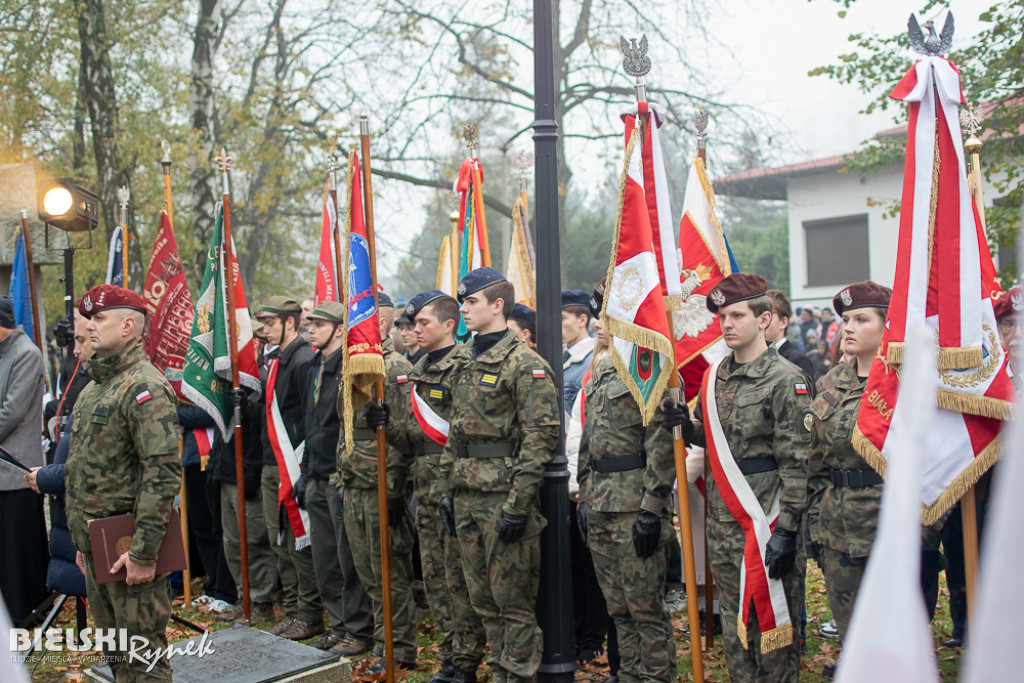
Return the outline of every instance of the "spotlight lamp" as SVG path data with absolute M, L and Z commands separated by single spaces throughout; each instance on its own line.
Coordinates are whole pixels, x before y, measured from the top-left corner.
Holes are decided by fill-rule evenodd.
M 38 216 L 43 222 L 69 232 L 90 231 L 98 225 L 98 216 L 99 200 L 95 193 L 83 187 L 70 178 L 61 178 L 41 182 L 39 189 Z

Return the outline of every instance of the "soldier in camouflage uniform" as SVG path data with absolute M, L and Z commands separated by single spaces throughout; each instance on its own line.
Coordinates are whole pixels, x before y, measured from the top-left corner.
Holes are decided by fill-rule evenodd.
M 454 338 L 454 329 L 459 320 L 459 306 L 455 299 L 438 290 L 430 290 L 412 297 L 404 312 L 413 322 L 420 348 L 424 354 L 409 373 L 410 390 L 395 407 L 395 417 L 388 425 L 388 440 L 410 458 L 415 496 L 417 500 L 416 522 L 425 589 L 431 613 L 441 637 L 439 652 L 442 665 L 428 683 L 475 683 L 477 669 L 483 658 L 485 637 L 482 625 L 472 606 L 456 540 L 447 534 L 437 514 L 441 491 L 447 489 L 449 472 L 441 468 L 441 460 L 446 434 L 440 433 L 432 417 L 446 422 L 450 416 L 452 397 L 450 389 L 466 360 Z M 411 393 L 414 389 L 423 407 L 414 410 Z
M 711 564 L 720 595 L 724 652 L 731 679 L 742 682 L 797 682 L 800 659 L 799 635 L 791 632 L 799 626 L 803 602 L 803 580 L 807 562 L 797 562 L 797 530 L 806 504 L 808 432 L 801 424 L 809 396 L 807 382 L 800 370 L 780 356 L 763 335 L 773 314 L 765 280 L 757 275 L 737 273 L 726 277 L 708 293 L 707 308 L 719 315 L 725 341 L 732 351 L 718 366 L 715 391 L 720 424 L 739 471 L 763 510 L 768 510 L 778 495 L 780 512 L 763 554 L 768 578 L 782 580 L 791 628 L 787 636 L 785 627 L 763 638 L 756 611 L 752 606 L 743 637 L 737 616 L 742 614 L 740 602 L 741 572 L 746 537 L 742 527 L 727 506 L 720 489 L 729 482 L 718 482 L 714 473 L 707 483 L 708 511 L 707 537 Z M 707 446 L 702 396 L 697 404 L 693 423 L 681 422 L 688 442 Z M 665 412 L 671 425 L 676 411 L 687 412 L 682 403 Z
M 378 491 L 377 441 L 376 430 L 366 427 L 370 403 L 365 403 L 354 410 L 353 451 L 347 451 L 344 437 L 339 438 L 338 446 L 343 516 L 354 564 L 360 581 L 370 597 L 374 613 L 374 650 L 369 657 L 380 658 L 366 671 L 370 674 L 383 673 L 385 666 L 384 657 L 385 635 L 384 627 Z M 416 668 L 417 646 L 415 635 L 415 604 L 411 591 L 412 574 L 413 523 L 408 512 L 408 463 L 394 447 L 387 447 L 387 505 L 390 551 L 391 609 L 396 664 L 411 671 Z M 387 405 L 397 405 L 408 388 L 408 377 L 412 367 L 402 355 L 396 352 L 389 333 L 395 314 L 392 301 L 385 293 L 378 293 L 379 317 L 385 365 L 384 398 Z M 338 411 L 344 429 L 344 392 L 339 392 Z
M 506 321 L 514 302 L 514 288 L 497 269 L 486 267 L 472 271 L 460 280 L 458 291 L 467 328 L 478 333 L 459 353 L 465 356 L 465 366 L 454 378 L 449 435 L 442 458 L 442 471 L 450 471 L 450 494 L 442 495 L 439 511 L 448 531 L 457 536 L 472 605 L 484 626 L 490 650 L 488 659 L 494 683 L 515 683 L 532 680 L 541 660 L 542 636 L 534 610 L 539 586 L 540 534 L 546 522 L 539 512 L 539 491 L 545 465 L 552 459 L 560 428 L 558 394 L 548 365 L 508 330 Z
M 846 351 L 855 358 L 834 368 L 821 380 L 817 397 L 811 405 L 803 424 L 810 430 L 810 447 L 808 485 L 808 521 L 815 554 L 824 571 L 828 600 L 842 638 L 846 635 L 857 594 L 876 532 L 881 503 L 883 478 L 859 455 L 851 441 L 869 371 L 881 340 L 891 289 L 866 280 L 846 287 L 833 298 L 834 309 L 842 316 Z
M 141 342 L 146 307 L 140 295 L 112 285 L 101 285 L 84 294 L 78 310 L 85 317 L 94 355 L 87 369 L 93 381 L 83 389 L 74 408 L 74 420 L 70 444 L 71 454 L 65 468 L 68 524 L 86 580 L 89 605 L 97 628 L 126 629 L 129 637 L 141 636 L 149 644 L 140 651 L 146 654 L 168 647 L 165 631 L 171 609 L 167 574 L 155 575 L 155 564 L 180 480 L 178 452 L 178 428 L 173 391 L 160 372 L 147 361 Z M 97 584 L 88 533 L 88 521 L 133 513 L 136 530 L 129 550 L 116 561 L 113 569 L 127 568 L 127 580 Z M 128 652 L 113 651 L 111 665 L 118 681 L 171 681 L 171 667 L 165 655 L 148 674 L 149 662 L 134 658 L 125 662 Z
M 587 543 L 592 555 L 597 578 L 619 635 L 621 663 L 617 676 L 625 683 L 644 681 L 674 681 L 676 674 L 675 644 L 671 616 L 664 601 L 667 555 L 665 548 L 672 534 L 672 489 L 675 476 L 672 434 L 661 427 L 660 413 L 645 427 L 638 404 L 615 368 L 610 353 L 600 357 L 584 390 L 586 399 L 577 478 L 580 484 L 580 520 L 587 530 Z M 605 333 L 600 318 L 595 324 L 599 339 L 604 341 Z

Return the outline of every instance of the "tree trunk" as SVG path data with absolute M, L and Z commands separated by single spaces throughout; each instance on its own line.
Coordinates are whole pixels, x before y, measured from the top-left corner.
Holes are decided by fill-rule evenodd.
M 110 40 L 106 29 L 103 0 L 79 0 L 79 14 L 78 18 L 81 47 L 81 67 L 84 102 L 90 120 L 94 154 L 96 162 L 101 221 L 107 241 L 119 223 L 118 218 L 120 210 L 117 191 L 120 186 L 130 186 L 129 172 L 122 166 L 118 145 L 118 115 L 117 98 L 109 53 Z M 133 216 L 129 209 L 128 222 L 129 231 L 133 231 Z
M 213 60 L 215 51 L 217 27 L 221 19 L 221 0 L 200 0 L 191 64 L 190 100 L 191 104 L 193 133 L 197 137 L 191 175 L 193 232 L 197 246 L 193 262 L 194 272 L 193 282 L 201 283 L 206 263 L 206 247 L 210 241 L 215 223 L 215 207 L 217 200 L 216 172 L 213 165 L 215 137 L 213 125 L 214 117 Z

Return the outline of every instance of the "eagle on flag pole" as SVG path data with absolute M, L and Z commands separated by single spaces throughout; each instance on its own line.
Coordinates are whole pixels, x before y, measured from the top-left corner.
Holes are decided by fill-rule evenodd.
M 910 106 L 894 289 L 879 353 L 871 367 L 852 442 L 866 461 L 884 477 L 889 461 L 902 456 L 892 445 L 900 442 L 898 413 L 905 409 L 899 397 L 900 373 L 908 331 L 925 324 L 933 331 L 937 357 L 937 418 L 929 431 L 922 495 L 924 525 L 936 522 L 1000 456 L 1002 422 L 1013 416 L 1015 395 L 1007 370 L 1007 355 L 1001 344 L 993 309 L 992 294 L 998 290 L 987 242 L 969 190 L 958 107 L 963 101 L 959 69 L 924 42 L 924 57 L 910 69 L 889 96 Z M 949 18 L 943 31 L 943 45 L 951 41 L 952 22 Z M 911 16 L 911 35 L 918 23 Z
M 652 233 L 651 221 L 641 167 L 640 130 L 627 126 L 628 141 L 620 183 L 618 213 L 602 313 L 608 333 L 613 337 L 611 351 L 614 365 L 639 406 L 645 425 L 654 416 L 669 381 L 670 373 L 675 371 L 673 364 L 673 341 L 666 314 L 666 305 Z
M 348 309 L 344 333 L 344 343 L 342 400 L 344 407 L 345 445 L 350 452 L 353 447 L 353 419 L 356 408 L 371 399 L 372 385 L 385 376 L 382 340 L 378 320 L 378 309 L 371 270 L 369 246 L 363 208 L 363 196 L 359 160 L 354 149 L 349 155 L 347 183 L 346 226 L 342 240 L 344 245 L 341 263 L 346 264 L 346 275 L 342 279 L 341 301 L 347 302 Z

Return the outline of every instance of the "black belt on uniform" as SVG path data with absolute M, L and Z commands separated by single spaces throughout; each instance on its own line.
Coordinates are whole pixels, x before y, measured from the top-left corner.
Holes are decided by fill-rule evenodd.
M 641 453 L 637 454 L 596 459 L 592 455 L 589 461 L 591 469 L 595 472 L 604 473 L 609 473 L 629 471 L 640 469 L 646 466 L 646 452 L 642 451 Z
M 353 441 L 366 441 L 371 440 L 375 441 L 377 437 L 377 430 L 366 428 L 353 428 Z
M 771 456 L 765 456 L 761 457 L 741 460 L 737 460 L 736 464 L 744 476 L 776 470 L 778 469 L 778 464 L 775 458 Z
M 833 485 L 837 487 L 844 487 L 859 488 L 873 486 L 881 484 L 885 481 L 876 471 L 871 468 L 855 470 L 843 470 L 832 468 L 830 471 L 830 478 Z
M 513 457 L 515 453 L 515 444 L 506 442 L 494 442 L 490 443 L 465 444 L 457 443 L 455 447 L 458 457 L 463 458 L 486 459 Z
M 441 454 L 444 450 L 444 446 L 442 446 L 433 441 L 427 442 L 414 443 L 414 450 L 415 456 L 419 457 L 432 454 Z

